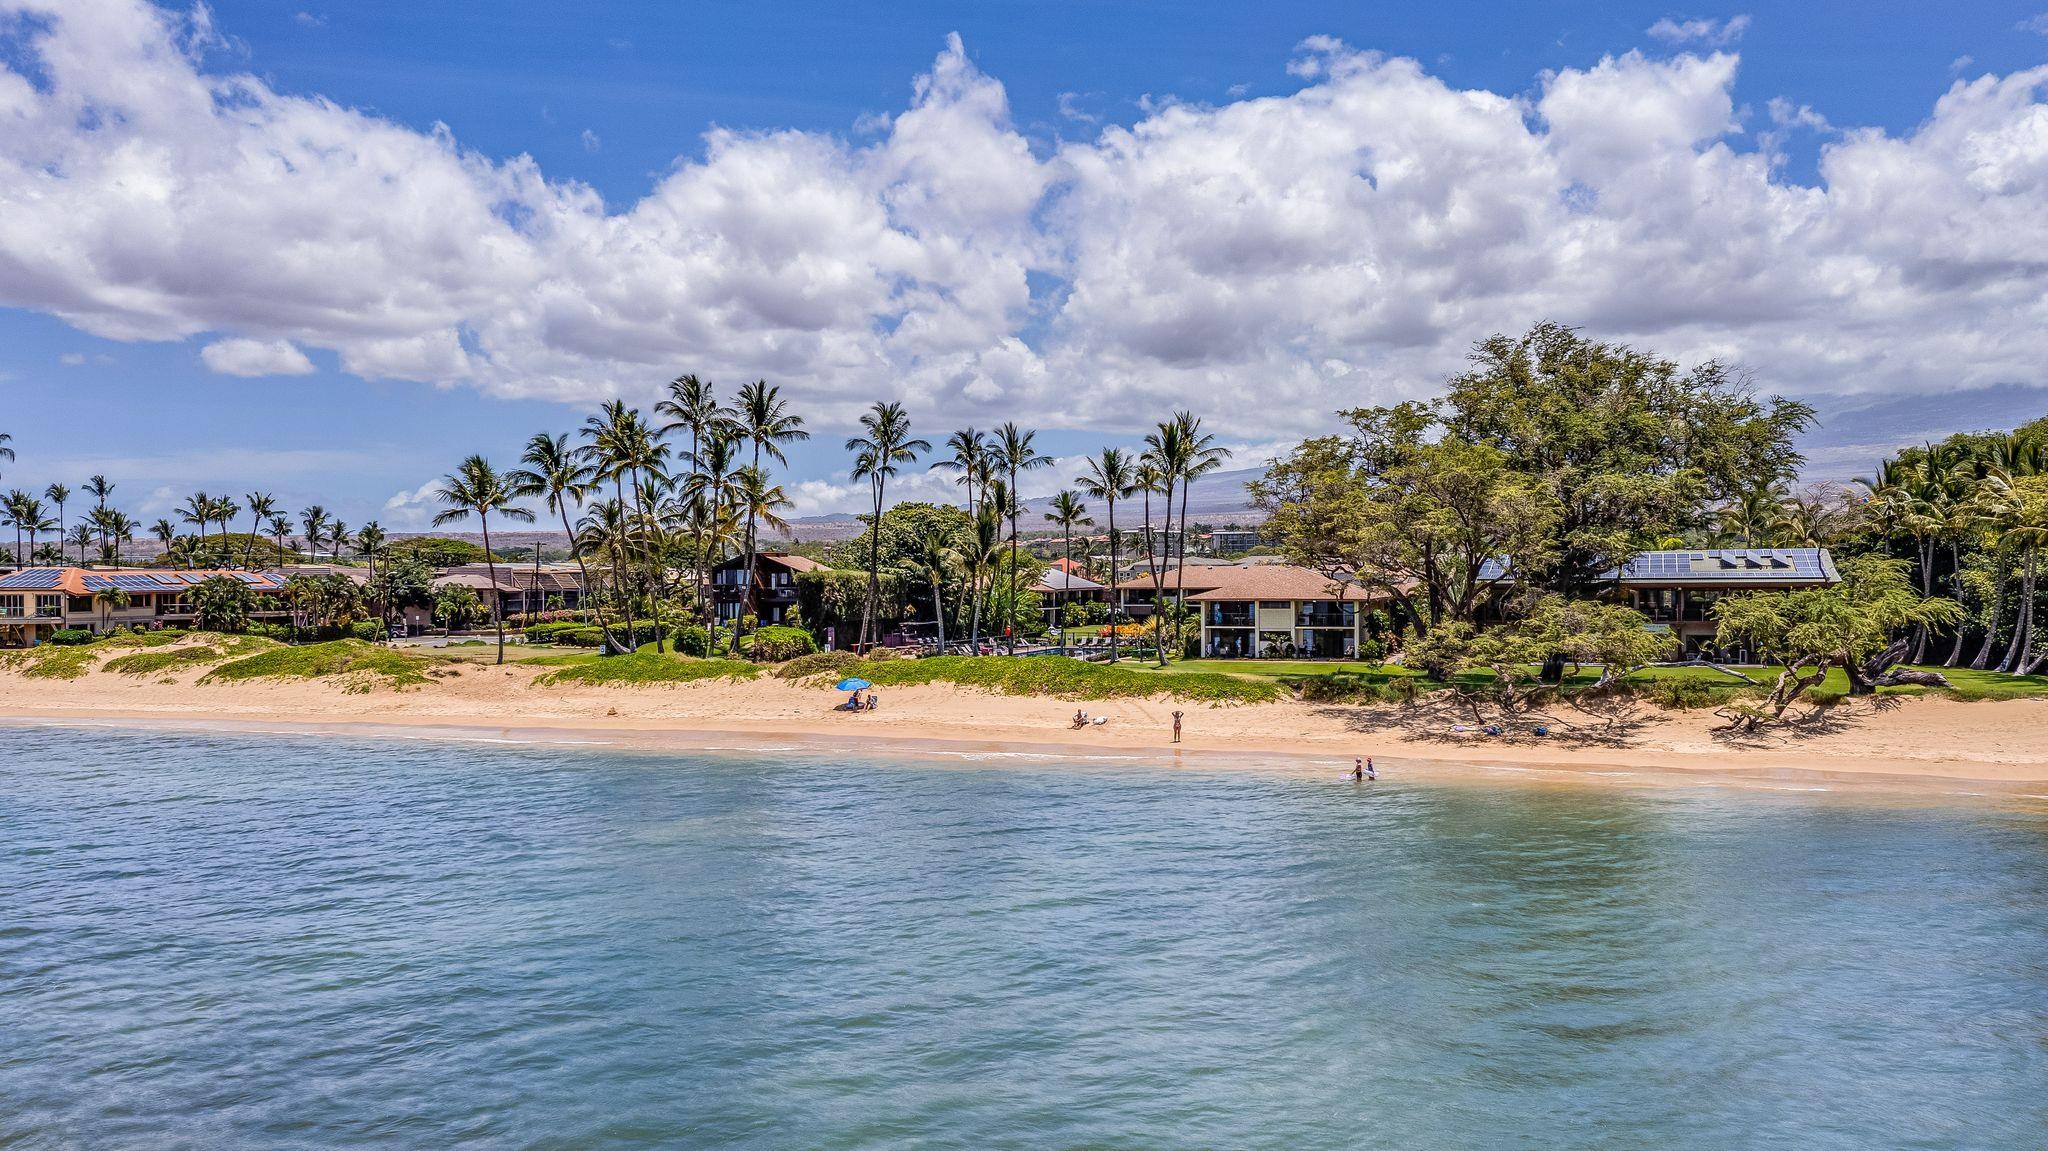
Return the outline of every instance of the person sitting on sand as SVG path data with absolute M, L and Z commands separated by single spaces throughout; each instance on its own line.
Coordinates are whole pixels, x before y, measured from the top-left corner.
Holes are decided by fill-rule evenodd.
M 1089 722 L 1089 718 L 1084 710 L 1077 709 L 1072 722 L 1072 728 L 1079 729 L 1088 726 Z

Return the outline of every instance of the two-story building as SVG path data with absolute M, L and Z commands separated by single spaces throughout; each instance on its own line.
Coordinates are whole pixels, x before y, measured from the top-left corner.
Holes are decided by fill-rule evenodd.
M 129 627 L 189 626 L 195 619 L 191 590 L 210 577 L 230 577 L 246 583 L 257 595 L 273 595 L 283 589 L 283 578 L 273 573 L 236 570 L 92 569 L 76 567 L 31 567 L 0 577 L 0 646 L 33 646 L 44 641 L 57 629 L 75 629 L 103 632 Z M 282 619 L 287 614 L 281 607 L 253 612 L 256 619 Z M 120 597 L 102 593 L 118 590 Z
M 1356 658 L 1371 605 L 1386 599 L 1384 593 L 1352 584 L 1340 585 L 1318 571 L 1286 564 L 1258 564 L 1206 569 L 1203 575 L 1215 585 L 1186 595 L 1186 602 L 1201 613 L 1201 652 L 1205 658 Z
M 724 622 L 736 621 L 746 612 L 748 587 L 751 581 L 754 608 L 759 624 L 782 624 L 798 606 L 797 574 L 824 569 L 826 565 L 799 555 L 761 552 L 756 554 L 753 572 L 747 572 L 744 555 L 736 556 L 712 569 L 711 596 L 717 618 Z

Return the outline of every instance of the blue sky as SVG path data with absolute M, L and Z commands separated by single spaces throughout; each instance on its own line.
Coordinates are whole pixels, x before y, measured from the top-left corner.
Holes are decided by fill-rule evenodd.
M 755 5 L 223 2 L 202 13 L 126 0 L 6 0 L 7 62 L 42 117 L 36 129 L 2 133 L 0 280 L 0 422 L 21 455 L 0 482 L 35 486 L 104 471 L 145 518 L 189 491 L 268 488 L 361 521 L 417 526 L 421 486 L 473 449 L 508 461 L 533 430 L 570 430 L 605 393 L 641 400 L 675 372 L 787 380 L 819 432 L 790 477 L 807 512 L 848 506 L 838 445 L 852 411 L 879 394 L 903 399 L 934 440 L 959 423 L 1025 419 L 1063 454 L 1131 438 L 1149 413 L 1191 406 L 1253 458 L 1312 430 L 1337 406 L 1427 393 L 1475 335 L 1549 317 L 1690 358 L 1718 354 L 1835 416 L 1814 444 L 1819 469 L 1848 475 L 1890 441 L 2042 414 L 2040 270 L 2048 267 L 2048 109 L 2029 71 L 2048 63 L 2048 16 L 2031 4 L 1791 4 L 1772 11 L 1612 4 L 913 4 Z M 1419 179 L 1412 198 L 1308 211 L 1282 229 L 1244 227 L 1325 194 L 1298 174 L 1332 162 L 1369 174 L 1374 192 Z M 1583 192 L 1590 222 L 1550 210 Z M 1534 192 L 1514 182 L 1530 166 L 1553 168 Z M 1755 241 L 1753 255 L 1719 253 L 1729 234 Z

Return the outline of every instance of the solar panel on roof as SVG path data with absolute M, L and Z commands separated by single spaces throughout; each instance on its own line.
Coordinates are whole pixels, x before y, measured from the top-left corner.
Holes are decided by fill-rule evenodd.
M 55 587 L 61 574 L 60 569 L 48 568 L 31 568 L 15 572 L 0 578 L 0 588 L 46 588 Z

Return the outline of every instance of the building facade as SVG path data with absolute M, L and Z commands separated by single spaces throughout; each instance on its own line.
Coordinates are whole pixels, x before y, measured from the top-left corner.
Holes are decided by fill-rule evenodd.
M 797 610 L 799 595 L 796 578 L 800 573 L 823 569 L 825 565 L 805 557 L 792 554 L 757 552 L 751 576 L 746 567 L 744 555 L 733 557 L 712 570 L 711 596 L 717 619 L 730 623 L 745 614 L 750 581 L 758 622 L 763 625 L 782 624 Z
M 227 577 L 245 582 L 258 596 L 274 595 L 283 589 L 283 578 L 273 573 L 232 570 L 195 570 L 57 567 L 28 567 L 0 577 L 0 647 L 32 646 L 47 641 L 52 631 L 74 629 L 103 633 L 128 627 L 190 626 L 196 619 L 191 590 L 208 578 Z M 252 618 L 281 622 L 289 614 L 280 606 L 251 612 Z M 116 590 L 126 599 L 109 595 Z

